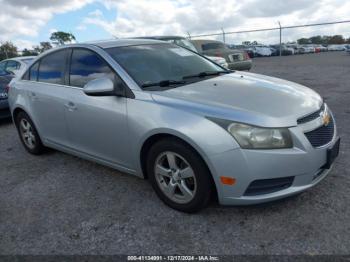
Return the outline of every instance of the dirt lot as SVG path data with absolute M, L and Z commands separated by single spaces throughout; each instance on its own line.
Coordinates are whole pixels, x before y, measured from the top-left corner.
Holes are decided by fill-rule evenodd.
M 282 201 L 251 207 L 221 207 L 214 203 L 201 213 L 194 215 L 183 214 L 166 207 L 156 196 L 148 182 L 81 159 L 58 152 L 54 152 L 38 157 L 32 156 L 24 151 L 13 125 L 7 121 L 0 123 L 0 254 L 204 254 L 350 254 L 350 248 L 350 138 L 350 56 L 342 52 L 303 55 L 289 57 L 259 58 L 254 60 L 253 72 L 285 78 L 311 87 L 323 96 L 335 114 L 342 141 L 341 153 L 330 176 L 314 188 L 300 195 Z

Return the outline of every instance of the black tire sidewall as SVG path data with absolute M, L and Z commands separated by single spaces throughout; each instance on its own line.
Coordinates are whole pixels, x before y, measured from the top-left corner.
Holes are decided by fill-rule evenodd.
M 30 153 L 36 155 L 43 153 L 44 149 L 44 147 L 41 141 L 40 137 L 34 124 L 28 115 L 24 112 L 20 112 L 16 117 L 15 121 L 19 136 L 22 143 L 25 149 Z M 29 122 L 32 128 L 33 134 L 34 134 L 36 143 L 35 142 L 35 147 L 31 149 L 32 148 L 27 147 L 27 146 L 23 140 L 20 129 L 20 123 L 21 119 L 24 119 Z
M 211 175 L 205 163 L 197 152 L 191 147 L 180 140 L 176 139 L 163 139 L 154 144 L 149 151 L 147 159 L 147 173 L 152 186 L 157 194 L 164 203 L 173 208 L 180 211 L 190 213 L 196 212 L 205 207 L 208 203 L 211 197 L 212 185 Z M 189 203 L 183 204 L 176 203 L 167 197 L 160 188 L 155 178 L 154 167 L 157 158 L 162 152 L 170 151 L 181 155 L 191 166 L 194 172 L 197 184 L 197 188 L 195 196 Z

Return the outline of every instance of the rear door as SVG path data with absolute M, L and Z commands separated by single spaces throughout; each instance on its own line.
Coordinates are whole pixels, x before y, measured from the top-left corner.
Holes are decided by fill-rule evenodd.
M 103 96 L 99 97 L 86 95 L 83 90 L 84 85 L 91 80 L 103 77 L 108 77 L 116 83 L 121 80 L 105 60 L 92 50 L 84 48 L 74 48 L 72 53 L 68 80 L 71 87 L 69 89 L 69 97 L 65 112 L 71 145 L 75 149 L 79 151 L 103 161 L 107 161 L 120 166 L 129 167 L 129 152 L 128 133 L 126 107 L 127 101 L 127 97 L 109 96 Z
M 68 97 L 67 88 L 65 85 L 65 72 L 69 49 L 63 49 L 48 54 L 31 66 L 28 72 L 24 77 L 28 80 L 26 87 L 30 110 L 30 114 L 34 121 L 40 133 L 41 137 L 45 141 L 59 145 L 68 145 L 68 141 L 67 130 L 64 113 L 64 106 Z

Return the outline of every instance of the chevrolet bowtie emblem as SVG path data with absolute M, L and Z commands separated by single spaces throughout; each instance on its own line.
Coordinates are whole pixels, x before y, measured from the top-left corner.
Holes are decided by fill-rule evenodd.
M 325 126 L 329 126 L 327 125 L 329 124 L 331 119 L 330 120 L 330 116 L 327 111 L 324 111 L 321 116 L 323 125 Z

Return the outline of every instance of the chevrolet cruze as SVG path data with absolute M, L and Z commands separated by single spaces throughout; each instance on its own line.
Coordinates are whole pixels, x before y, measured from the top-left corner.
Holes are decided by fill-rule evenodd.
M 270 201 L 299 193 L 315 185 L 327 176 L 339 151 L 339 141 L 334 118 L 330 109 L 318 94 L 306 87 L 295 83 L 257 74 L 228 71 L 204 57 L 175 45 L 154 40 L 126 39 L 65 46 L 48 51 L 37 58 L 26 72 L 10 84 L 9 101 L 11 112 L 21 140 L 26 150 L 33 154 L 41 154 L 48 147 L 82 157 L 149 180 L 158 196 L 170 207 L 186 212 L 194 212 L 206 206 L 211 196 L 217 196 L 219 203 L 226 205 L 244 205 Z

